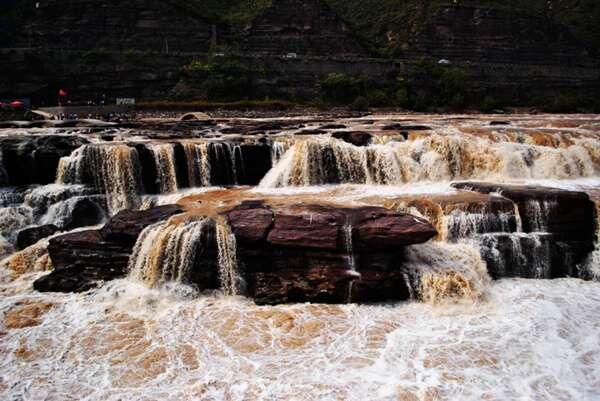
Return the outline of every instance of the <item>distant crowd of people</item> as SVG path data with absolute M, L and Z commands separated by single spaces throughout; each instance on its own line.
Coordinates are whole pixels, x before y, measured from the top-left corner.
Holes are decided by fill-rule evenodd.
M 97 114 L 91 113 L 82 116 L 77 113 L 61 113 L 55 117 L 59 120 L 71 120 L 90 119 L 94 119 L 117 123 L 131 120 L 135 118 L 135 112 L 112 112 L 110 113 L 101 113 Z

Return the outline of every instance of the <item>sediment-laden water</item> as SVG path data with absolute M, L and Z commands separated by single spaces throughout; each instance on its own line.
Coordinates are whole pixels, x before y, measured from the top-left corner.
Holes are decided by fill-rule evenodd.
M 0 139 L 60 135 L 61 150 L 73 136 L 85 138 L 55 164 L 55 183 L 43 181 L 12 167 L 20 163 L 45 166 L 46 161 L 5 146 L 0 153 L 0 227 L 0 398 L 20 400 L 511 400 L 600 400 L 600 223 L 600 118 L 582 116 L 509 116 L 501 125 L 490 116 L 375 116 L 324 122 L 318 118 L 221 122 L 207 129 L 174 134 L 154 131 L 109 129 L 86 133 L 76 130 L 35 129 L 0 130 Z M 85 242 L 90 229 L 97 230 L 111 217 L 178 203 L 183 212 L 141 227 L 136 240 L 98 236 L 98 249 L 86 242 L 83 259 L 94 265 L 94 251 L 132 240 L 130 249 L 116 247 L 125 266 L 116 280 L 94 281 L 91 290 L 78 294 L 44 293 L 33 290 L 33 283 L 72 256 L 48 245 L 65 233 L 74 233 L 70 243 Z M 396 213 L 385 222 L 407 213 L 436 229 L 426 242 L 396 245 L 348 211 L 362 208 Z M 339 304 L 301 303 L 259 307 L 253 299 L 306 299 L 308 295 Z M 252 220 L 234 224 L 230 212 L 239 206 L 252 207 Z M 397 296 L 362 305 L 355 303 L 366 291 Z M 74 280 L 91 273 L 75 261 Z M 365 245 L 365 235 L 381 235 L 381 241 Z M 301 231 L 305 227 L 320 227 L 316 233 Z M 364 144 L 346 132 L 361 134 Z M 263 297 L 266 290 L 277 294 L 275 298 Z M 301 263 L 311 264 L 307 273 Z

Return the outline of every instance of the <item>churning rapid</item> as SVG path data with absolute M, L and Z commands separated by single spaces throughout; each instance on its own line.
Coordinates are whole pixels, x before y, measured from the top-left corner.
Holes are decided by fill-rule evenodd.
M 592 115 L 552 116 L 509 115 L 505 121 L 492 116 L 383 115 L 352 118 L 225 119 L 212 121 L 148 123 L 130 127 L 0 129 L 0 338 L 1 356 L 0 398 L 20 400 L 428 400 L 600 400 L 600 118 Z

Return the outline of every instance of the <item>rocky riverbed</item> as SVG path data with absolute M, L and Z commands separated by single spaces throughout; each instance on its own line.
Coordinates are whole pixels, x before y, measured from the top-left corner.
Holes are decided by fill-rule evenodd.
M 600 194 L 600 119 L 594 115 L 447 115 L 379 115 L 340 117 L 314 115 L 284 118 L 222 118 L 180 121 L 144 121 L 108 126 L 0 128 L 0 222 L 2 270 L 0 341 L 6 353 L 0 391 L 11 397 L 64 399 L 77 388 L 89 399 L 270 399 L 457 399 L 496 399 L 560 394 L 560 400 L 593 399 L 600 394 L 594 372 L 598 366 L 597 297 L 600 260 L 597 241 Z M 550 349 L 566 339 L 564 358 L 579 375 L 561 375 L 553 364 Z M 335 380 L 310 378 L 305 368 L 314 363 L 323 378 L 345 369 Z M 48 334 L 59 331 L 71 350 L 62 351 Z M 85 379 L 76 383 L 65 374 L 69 368 Z M 44 367 L 37 373 L 22 373 L 35 364 Z M 486 347 L 501 337 L 504 348 Z M 305 386 L 307 396 L 298 395 L 294 385 Z M 296 365 L 295 375 L 279 376 Z

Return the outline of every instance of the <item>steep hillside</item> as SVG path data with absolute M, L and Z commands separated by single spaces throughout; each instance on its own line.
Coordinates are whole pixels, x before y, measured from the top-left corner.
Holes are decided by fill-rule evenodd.
M 528 14 L 535 17 L 547 19 L 567 26 L 577 39 L 581 42 L 591 51 L 597 54 L 600 50 L 600 2 L 593 0 L 531 0 L 527 1 L 513 0 L 460 0 L 454 1 L 440 0 L 325 0 L 334 9 L 360 33 L 364 38 L 372 43 L 375 48 L 384 54 L 394 54 L 405 47 L 411 35 L 420 32 L 426 25 L 430 18 L 441 7 L 450 5 L 484 7 L 504 10 L 521 14 Z
M 8 79 L 0 81 L 0 97 L 24 96 L 53 103 L 57 87 L 66 87 L 83 99 L 102 94 L 143 98 L 188 97 L 206 98 L 202 88 L 216 87 L 218 93 L 240 78 L 235 71 L 243 71 L 250 91 L 242 91 L 247 98 L 314 99 L 322 94 L 324 80 L 332 75 L 331 84 L 346 86 L 340 92 L 352 93 L 350 103 L 358 97 L 372 98 L 374 104 L 411 105 L 436 96 L 434 105 L 439 106 L 452 98 L 454 103 L 464 105 L 464 99 L 494 98 L 505 104 L 529 104 L 543 98 L 569 97 L 570 104 L 579 104 L 579 98 L 595 99 L 600 87 L 599 56 L 600 42 L 600 6 L 593 0 L 467 1 L 413 0 L 209 0 L 5 0 L 0 3 L 0 74 Z M 448 58 L 446 72 L 437 62 Z M 456 96 L 451 92 L 458 88 L 466 89 Z M 191 73 L 187 65 L 194 65 L 198 71 Z

